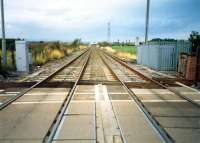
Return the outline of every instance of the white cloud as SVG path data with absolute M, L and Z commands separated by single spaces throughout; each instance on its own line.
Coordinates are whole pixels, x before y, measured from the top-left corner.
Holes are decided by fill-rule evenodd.
M 134 36 L 144 35 L 145 14 L 146 6 L 146 0 L 5 0 L 5 15 L 7 35 L 10 37 L 11 36 L 35 39 L 41 38 L 43 39 L 47 39 L 50 37 L 52 39 L 65 39 L 62 37 L 86 37 L 92 39 L 106 39 L 106 25 L 109 20 L 112 24 L 113 34 L 113 38 L 116 37 L 115 39 L 125 39 L 129 37 L 134 39 Z M 160 10 L 158 9 L 154 12 L 159 15 L 151 18 L 152 34 L 154 34 L 153 30 L 158 27 L 156 34 L 163 33 L 158 30 L 163 29 L 168 29 L 168 24 L 169 26 L 172 22 L 174 23 L 183 22 L 176 19 L 165 17 L 161 17 L 159 14 Z M 151 0 L 153 6 L 160 9 L 160 5 L 164 5 L 169 2 L 173 3 L 174 0 Z M 170 15 L 174 15 L 174 11 L 168 14 Z
M 35 25 L 40 26 L 47 29 L 61 29 L 63 28 L 68 29 L 79 28 L 77 29 L 83 28 L 87 28 L 92 26 L 92 24 L 97 25 L 105 23 L 110 20 L 111 20 L 115 17 L 117 17 L 116 12 L 123 12 L 123 8 L 131 4 L 137 5 L 137 4 L 141 3 L 141 0 L 41 0 L 37 2 L 34 0 L 6 0 L 6 9 L 7 15 L 6 19 L 8 23 L 13 24 L 18 24 L 31 23 Z

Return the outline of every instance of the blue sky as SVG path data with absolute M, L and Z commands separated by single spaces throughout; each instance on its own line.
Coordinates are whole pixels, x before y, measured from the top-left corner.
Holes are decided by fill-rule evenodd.
M 140 39 L 144 39 L 145 14 L 146 0 L 42 0 L 38 1 L 34 0 L 5 0 L 5 9 L 6 33 L 7 37 L 17 37 L 34 40 L 55 40 L 70 41 L 76 38 L 81 38 L 85 41 L 101 41 L 107 39 L 107 23 L 111 21 L 111 40 L 115 41 L 119 39 L 120 41 L 127 40 L 134 41 L 136 36 L 140 36 Z M 151 0 L 150 21 L 150 38 L 166 38 L 187 39 L 191 30 L 200 31 L 200 0 Z

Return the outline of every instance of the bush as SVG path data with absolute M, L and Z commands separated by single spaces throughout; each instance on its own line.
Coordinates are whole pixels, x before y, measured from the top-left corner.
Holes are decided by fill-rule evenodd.
M 36 65 L 41 65 L 45 63 L 50 60 L 63 58 L 65 56 L 72 51 L 74 51 L 76 49 L 80 42 L 80 40 L 76 40 L 69 44 L 67 43 L 60 44 L 59 42 L 49 43 L 33 43 L 29 45 L 30 51 L 32 54 L 33 64 Z
M 59 59 L 65 56 L 65 53 L 62 51 L 56 50 L 52 50 L 50 53 L 49 58 L 52 59 Z
M 104 47 L 111 46 L 111 44 L 105 41 L 103 42 L 98 43 L 98 44 L 100 47 Z

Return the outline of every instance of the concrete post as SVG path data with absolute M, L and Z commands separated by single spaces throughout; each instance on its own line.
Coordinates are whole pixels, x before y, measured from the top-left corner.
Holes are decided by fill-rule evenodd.
M 4 2 L 5 1 L 1 0 L 1 20 L 2 34 L 2 65 L 6 65 L 7 61 L 6 46 L 5 32 L 5 28 L 4 15 Z
M 108 37 L 107 41 L 109 44 L 111 41 L 110 42 L 111 38 L 111 23 L 109 21 L 108 26 L 108 30 L 107 28 L 108 32 L 107 30 L 108 34 L 107 32 L 107 39 Z
M 149 28 L 149 18 L 150 4 L 150 0 L 147 0 L 147 4 L 146 15 L 146 20 L 145 33 L 145 42 L 147 45 L 148 40 Z

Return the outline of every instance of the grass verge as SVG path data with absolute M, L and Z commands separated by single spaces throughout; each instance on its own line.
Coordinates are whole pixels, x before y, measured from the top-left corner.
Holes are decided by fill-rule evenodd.
M 110 47 L 103 47 L 102 49 L 106 50 L 106 51 L 116 55 L 117 56 L 122 59 L 128 61 L 135 61 L 136 59 L 137 52 L 137 48 L 133 46 L 114 46 Z
M 133 55 L 136 55 L 137 53 L 137 48 L 134 46 L 124 46 L 118 45 L 120 46 L 112 46 L 113 49 L 120 52 L 124 52 L 129 53 Z

